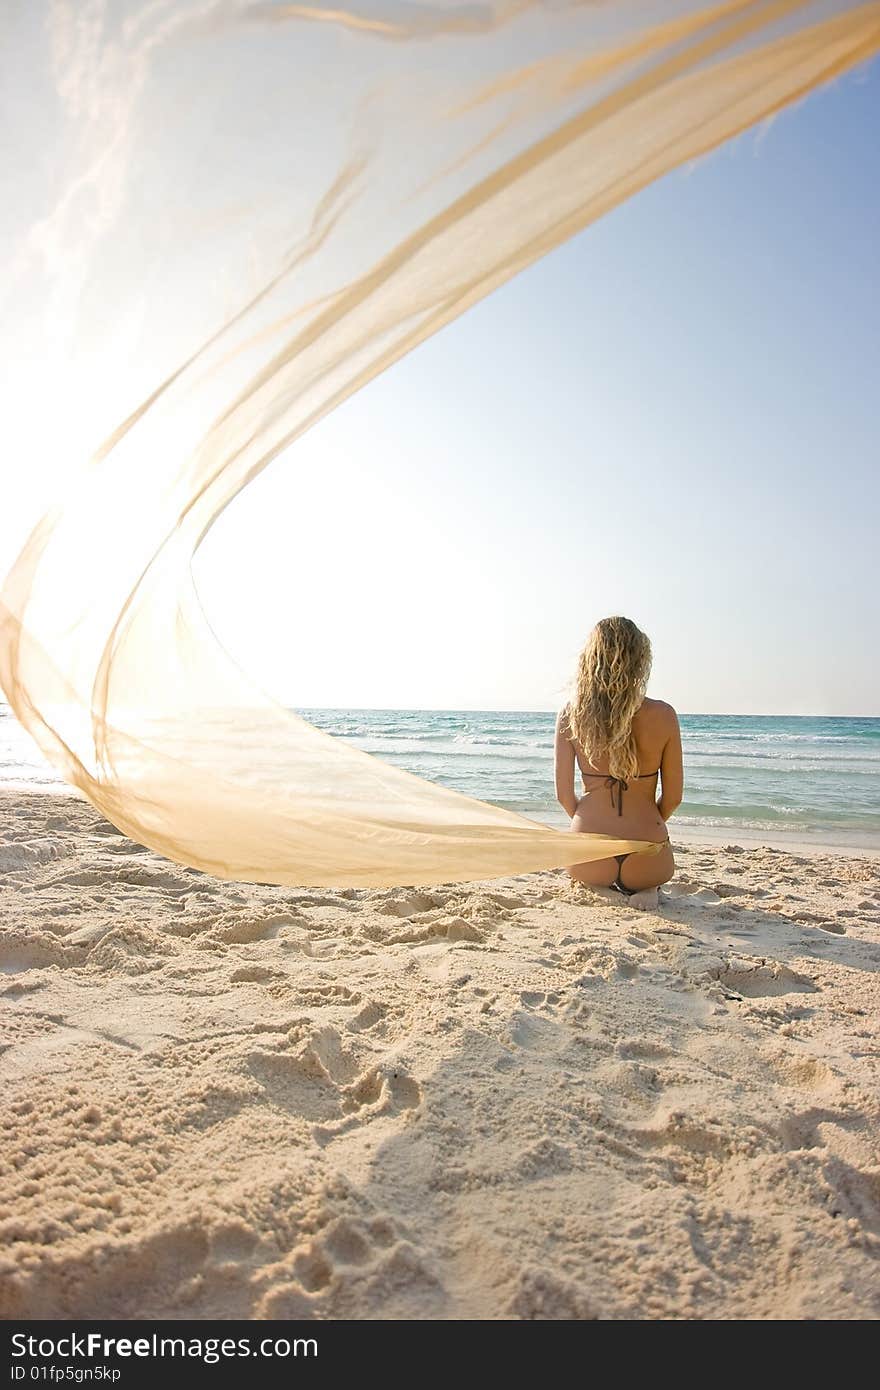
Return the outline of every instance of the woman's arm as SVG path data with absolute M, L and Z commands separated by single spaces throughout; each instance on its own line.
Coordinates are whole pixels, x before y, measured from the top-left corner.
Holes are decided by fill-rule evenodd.
M 574 816 L 579 800 L 574 791 L 575 769 L 575 750 L 567 732 L 566 710 L 562 709 L 557 716 L 555 740 L 555 787 L 557 799 L 570 817 Z
M 683 776 L 683 761 L 679 720 L 676 712 L 671 706 L 667 706 L 669 725 L 669 735 L 663 751 L 660 767 L 660 777 L 661 793 L 657 803 L 657 808 L 663 820 L 667 821 L 682 802 L 684 781 Z

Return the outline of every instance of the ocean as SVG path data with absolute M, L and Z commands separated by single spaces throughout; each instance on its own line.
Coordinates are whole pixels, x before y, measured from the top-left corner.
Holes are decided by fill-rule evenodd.
M 681 719 L 685 765 L 685 798 L 671 825 L 673 833 L 689 839 L 735 838 L 811 842 L 880 849 L 880 718 L 684 715 Z M 567 822 L 553 795 L 553 714 L 540 712 L 371 710 L 298 710 L 312 723 L 385 760 L 431 780 L 556 826 Z M 0 704 L 0 784 L 60 789 L 62 784 L 4 706 Z

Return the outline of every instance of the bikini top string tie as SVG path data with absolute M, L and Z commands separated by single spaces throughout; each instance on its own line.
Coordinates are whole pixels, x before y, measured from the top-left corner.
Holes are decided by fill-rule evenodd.
M 610 789 L 612 808 L 615 804 L 615 788 L 617 793 L 617 803 L 616 801 L 618 815 L 622 817 L 623 807 L 623 794 L 628 788 L 628 784 L 626 780 L 609 775 L 606 780 L 606 784 Z

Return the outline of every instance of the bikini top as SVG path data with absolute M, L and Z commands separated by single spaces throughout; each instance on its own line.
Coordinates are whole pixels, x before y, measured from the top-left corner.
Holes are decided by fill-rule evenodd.
M 615 789 L 617 793 L 617 807 L 618 815 L 622 817 L 623 807 L 623 794 L 628 788 L 628 782 L 623 779 L 599 772 L 593 773 L 586 773 L 581 769 L 582 777 L 602 777 L 610 789 L 611 794 L 612 808 L 615 803 Z M 658 776 L 660 771 L 659 767 L 656 771 L 645 774 L 638 774 L 634 780 L 639 780 Z

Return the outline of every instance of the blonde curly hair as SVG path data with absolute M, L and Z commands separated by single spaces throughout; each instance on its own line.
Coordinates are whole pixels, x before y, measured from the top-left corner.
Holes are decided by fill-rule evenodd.
M 638 754 L 632 730 L 633 717 L 644 700 L 653 657 L 649 638 L 628 618 L 614 615 L 596 624 L 579 659 L 572 698 L 563 710 L 563 721 L 568 738 L 580 745 L 591 765 L 595 766 L 598 759 L 606 757 L 610 774 L 626 781 L 637 776 L 639 771 Z

